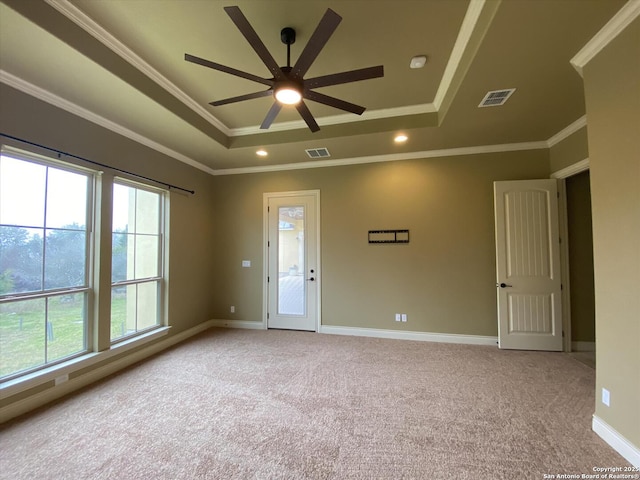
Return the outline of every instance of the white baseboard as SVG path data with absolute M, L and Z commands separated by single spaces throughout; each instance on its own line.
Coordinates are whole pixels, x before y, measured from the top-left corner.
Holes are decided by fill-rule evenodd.
M 18 416 L 49 403 L 74 391 L 89 385 L 131 365 L 183 341 L 214 326 L 213 321 L 209 320 L 192 328 L 174 335 L 134 352 L 96 369 L 90 371 L 86 374 L 71 378 L 67 381 L 38 393 L 0 408 L 0 425 Z
M 216 327 L 228 328 L 249 329 L 266 329 L 265 323 L 261 321 L 254 321 L 232 320 L 214 319 L 210 320 L 211 326 Z
M 595 342 L 577 341 L 572 341 L 571 344 L 571 350 L 574 352 L 595 352 L 596 348 L 596 346 Z
M 408 331 L 351 327 L 331 326 L 321 325 L 319 333 L 330 334 L 360 336 L 382 338 L 423 341 L 445 343 L 468 344 L 476 345 L 497 346 L 497 337 L 456 334 L 449 334 Z
M 456 334 L 449 334 L 379 329 L 321 325 L 318 333 L 354 336 L 359 336 L 394 339 L 425 341 L 431 342 L 497 346 L 497 337 Z M 266 329 L 267 327 L 264 322 L 252 321 L 220 320 L 211 320 L 212 326 L 216 327 L 250 329 Z
M 640 448 L 634 445 L 612 427 L 595 415 L 593 415 L 592 426 L 593 431 L 597 434 L 617 452 L 634 466 L 640 468 Z

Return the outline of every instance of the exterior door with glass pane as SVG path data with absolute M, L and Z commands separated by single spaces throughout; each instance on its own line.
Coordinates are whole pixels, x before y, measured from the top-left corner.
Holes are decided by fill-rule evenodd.
M 267 328 L 317 331 L 319 315 L 319 215 L 318 211 L 319 199 L 319 191 L 265 194 L 267 209 L 267 303 Z

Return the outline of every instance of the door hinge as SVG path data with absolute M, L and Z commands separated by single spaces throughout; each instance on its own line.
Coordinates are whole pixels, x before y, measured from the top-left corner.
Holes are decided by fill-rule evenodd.
M 563 284 L 561 284 L 560 286 L 561 288 L 561 292 L 563 289 Z
M 560 193 L 561 192 L 557 191 L 557 198 L 560 198 Z
M 270 241 L 268 241 L 267 243 L 268 249 L 270 246 Z
M 269 318 L 269 314 L 267 311 L 267 321 Z
M 268 205 L 267 210 L 269 212 L 270 212 L 270 208 Z
M 270 278 L 268 275 L 267 280 L 268 284 L 270 282 Z

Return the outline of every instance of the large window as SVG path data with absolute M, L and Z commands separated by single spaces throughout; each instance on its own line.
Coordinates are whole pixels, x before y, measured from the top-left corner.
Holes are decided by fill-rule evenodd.
M 91 172 L 34 156 L 22 155 L 3 150 L 0 159 L 0 378 L 10 378 L 69 358 L 87 351 L 90 321 L 88 304 L 92 286 L 90 278 L 92 207 L 94 178 Z
M 98 362 L 103 352 L 110 349 L 124 351 L 168 333 L 164 297 L 166 291 L 164 234 L 167 197 L 165 190 L 115 177 L 108 172 L 100 173 L 75 164 L 2 145 L 0 153 L 0 386 L 17 392 L 46 381 L 70 378 L 64 375 Z M 101 198 L 113 198 L 109 205 L 101 204 Z M 110 275 L 99 267 L 111 266 Z
M 162 321 L 161 317 L 163 266 L 163 192 L 117 179 L 113 187 L 112 269 L 111 336 L 112 342 L 160 325 Z

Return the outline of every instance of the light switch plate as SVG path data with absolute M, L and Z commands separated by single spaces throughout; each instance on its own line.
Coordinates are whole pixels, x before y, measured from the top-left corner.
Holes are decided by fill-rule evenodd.
M 249 260 L 243 260 L 242 263 L 242 267 L 247 268 L 247 267 L 251 267 L 251 261 Z

